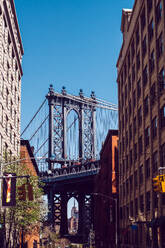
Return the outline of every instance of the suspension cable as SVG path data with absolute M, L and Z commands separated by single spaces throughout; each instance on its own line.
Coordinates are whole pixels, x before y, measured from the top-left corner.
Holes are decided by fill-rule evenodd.
M 34 133 L 29 140 L 29 143 L 35 135 L 39 130 L 48 118 L 49 116 L 48 114 L 46 117 L 37 129 Z
M 35 155 L 38 153 L 41 148 L 45 145 L 49 138 L 47 138 L 44 142 L 38 149 L 34 154 Z
M 45 103 L 46 101 L 46 99 L 45 99 L 35 114 L 32 119 L 31 119 L 29 123 L 25 128 L 21 134 L 21 137 L 23 135 L 32 122 L 39 112 Z

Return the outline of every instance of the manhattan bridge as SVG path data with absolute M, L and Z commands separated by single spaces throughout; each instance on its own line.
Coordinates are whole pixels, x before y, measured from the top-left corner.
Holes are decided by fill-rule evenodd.
M 87 242 L 89 232 L 94 220 L 94 201 L 93 196 L 95 179 L 100 170 L 99 155 L 101 148 L 109 129 L 118 129 L 118 110 L 116 105 L 103 100 L 96 97 L 92 90 L 90 98 L 85 96 L 81 89 L 78 96 L 68 94 L 65 87 L 62 87 L 61 93 L 56 92 L 51 84 L 45 99 L 27 126 L 21 134 L 21 138 L 29 140 L 30 145 L 34 147 L 34 155 L 36 159 L 39 171 L 40 180 L 44 183 L 44 191 L 48 199 L 48 220 L 54 228 L 59 227 L 61 237 L 67 237 L 76 242 Z M 68 202 L 73 196 L 78 202 L 79 215 L 78 228 L 77 234 L 73 238 L 68 232 L 67 207 Z

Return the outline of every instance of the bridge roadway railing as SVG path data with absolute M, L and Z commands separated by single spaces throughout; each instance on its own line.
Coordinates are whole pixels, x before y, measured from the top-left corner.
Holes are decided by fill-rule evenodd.
M 40 172 L 40 177 L 43 178 L 43 181 L 58 181 L 65 180 L 73 178 L 89 176 L 98 174 L 100 169 L 100 165 L 99 161 L 95 161 L 93 162 L 83 163 L 83 164 L 81 163 L 69 166 L 64 166 L 61 168 L 57 168 L 52 171 L 48 171 Z

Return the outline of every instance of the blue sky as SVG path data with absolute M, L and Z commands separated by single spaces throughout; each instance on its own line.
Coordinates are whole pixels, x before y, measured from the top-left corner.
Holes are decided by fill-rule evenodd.
M 122 41 L 122 37 L 120 29 L 122 8 L 132 8 L 134 0 L 58 0 L 15 0 L 17 15 L 24 49 L 23 64 L 22 93 L 22 107 L 21 125 L 23 129 L 32 117 L 44 99 L 48 91 L 49 84 L 53 84 L 55 90 L 61 91 L 62 86 L 66 86 L 68 92 L 77 95 L 81 87 L 88 97 L 93 89 L 98 97 L 107 100 L 113 103 L 117 103 L 116 64 Z

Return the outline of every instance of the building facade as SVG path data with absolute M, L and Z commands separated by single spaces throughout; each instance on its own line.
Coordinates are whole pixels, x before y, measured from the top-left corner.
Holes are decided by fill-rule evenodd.
M 100 155 L 100 170 L 95 182 L 95 186 L 94 201 L 95 201 L 94 208 L 94 220 L 95 242 L 95 248 L 102 248 L 100 247 L 108 248 L 116 246 L 116 240 L 118 233 L 118 220 L 116 217 L 116 212 L 118 207 L 117 204 L 117 199 L 118 191 L 117 187 L 118 183 L 117 181 L 118 165 L 118 130 L 109 130 L 106 138 L 101 150 Z
M 164 220 L 165 212 L 165 198 L 163 194 L 153 192 L 152 179 L 159 174 L 159 167 L 165 167 L 165 0 L 135 0 L 133 9 L 123 9 L 122 13 L 121 30 L 123 34 L 123 42 L 117 63 L 118 77 L 117 79 L 118 87 L 119 125 L 119 194 L 120 216 L 120 237 L 121 247 L 165 247 L 165 224 Z
M 21 78 L 23 73 L 21 63 L 23 54 L 23 50 L 21 38 L 19 29 L 17 19 L 15 8 L 13 0 L 0 0 L 0 158 L 1 160 L 6 152 L 11 156 L 15 156 L 19 155 L 20 149 L 20 114 L 21 92 Z

